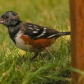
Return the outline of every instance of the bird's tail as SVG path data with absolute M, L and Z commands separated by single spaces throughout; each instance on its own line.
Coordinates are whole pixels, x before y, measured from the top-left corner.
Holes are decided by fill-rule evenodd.
M 70 35 L 72 33 L 70 32 L 62 32 L 62 36 L 66 35 Z
M 58 38 L 65 35 L 70 35 L 72 33 L 70 32 L 60 32 L 54 36 L 57 38 Z

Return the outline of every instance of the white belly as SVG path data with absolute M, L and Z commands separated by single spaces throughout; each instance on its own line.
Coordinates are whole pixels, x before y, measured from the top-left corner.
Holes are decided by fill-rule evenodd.
M 21 49 L 27 51 L 31 50 L 30 49 L 30 46 L 32 45 L 25 45 L 24 41 L 21 39 L 21 35 L 22 35 L 21 31 L 19 31 L 16 36 L 15 38 L 16 46 Z

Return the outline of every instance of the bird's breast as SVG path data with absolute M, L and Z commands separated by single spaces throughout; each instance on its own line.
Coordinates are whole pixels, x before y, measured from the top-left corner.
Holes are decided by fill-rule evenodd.
M 23 50 L 28 51 L 30 50 L 31 45 L 27 44 L 29 43 L 25 44 L 25 41 L 21 38 L 23 34 L 22 34 L 20 30 L 15 37 L 15 42 L 17 47 Z M 27 42 L 28 42 L 28 41 L 27 40 Z

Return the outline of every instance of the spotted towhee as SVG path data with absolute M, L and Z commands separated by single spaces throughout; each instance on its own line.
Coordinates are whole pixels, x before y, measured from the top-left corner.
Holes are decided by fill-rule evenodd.
M 51 29 L 47 27 L 40 26 L 35 24 L 30 23 L 21 21 L 17 13 L 16 13 L 12 11 L 7 11 L 9 12 L 5 12 L 0 18 L 0 23 L 4 25 L 8 28 L 8 30 L 10 37 L 14 43 L 15 43 L 17 47 L 23 50 L 33 52 L 35 53 L 35 55 L 32 59 L 36 57 L 38 54 L 38 53 L 43 51 L 48 50 L 48 49 L 55 41 L 58 37 L 66 35 L 70 35 L 70 32 L 59 32 L 53 29 Z

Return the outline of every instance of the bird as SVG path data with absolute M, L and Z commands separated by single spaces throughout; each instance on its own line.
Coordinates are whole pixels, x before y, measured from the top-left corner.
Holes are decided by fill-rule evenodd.
M 27 52 L 29 51 L 30 52 L 34 52 L 34 56 L 33 56 L 32 60 L 36 57 L 37 57 L 39 53 L 44 51 L 48 51 L 48 50 L 53 43 L 54 43 L 56 39 L 62 36 L 66 35 L 70 35 L 70 31 L 68 32 L 60 32 L 51 28 L 37 25 L 29 22 L 26 22 L 22 21 L 17 13 L 13 11 L 8 11 L 6 12 L 0 16 L 0 24 L 2 24 L 8 28 L 9 35 L 10 37 L 17 47 Z

